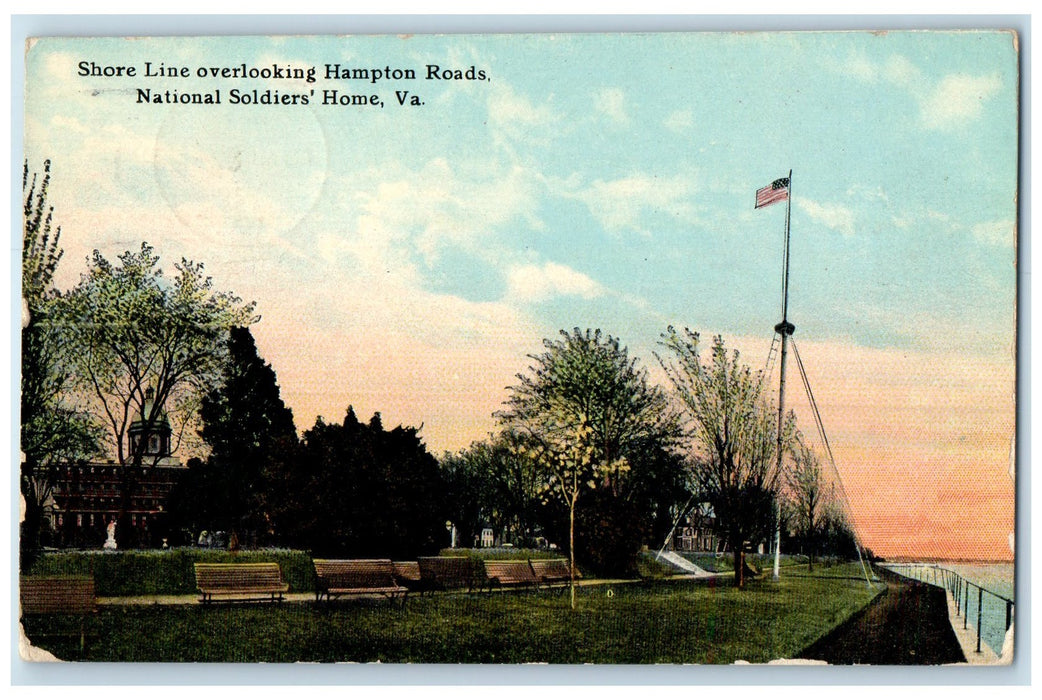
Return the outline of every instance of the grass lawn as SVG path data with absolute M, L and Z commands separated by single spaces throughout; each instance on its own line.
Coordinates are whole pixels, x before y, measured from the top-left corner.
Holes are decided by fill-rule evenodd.
M 754 581 L 740 593 L 723 581 L 713 584 L 671 581 L 584 587 L 577 594 L 577 611 L 569 610 L 567 591 L 514 592 L 410 597 L 404 610 L 380 600 L 347 600 L 325 607 L 303 604 L 224 606 L 103 606 L 89 625 L 93 634 L 85 661 L 316 662 L 527 663 L 730 663 L 738 659 L 759 662 L 793 656 L 868 603 L 877 592 L 852 578 L 784 578 L 776 584 L 768 578 Z M 78 658 L 78 639 L 57 639 L 40 644 L 62 658 Z M 46 631 L 47 619 L 33 620 L 28 632 Z

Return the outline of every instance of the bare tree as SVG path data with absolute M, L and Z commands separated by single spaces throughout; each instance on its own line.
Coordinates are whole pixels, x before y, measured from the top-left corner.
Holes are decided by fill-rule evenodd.
M 779 476 L 776 469 L 777 423 L 776 411 L 765 397 L 763 375 L 742 364 L 737 350 L 729 353 L 721 337 L 715 337 L 707 357 L 701 350 L 699 334 L 687 329 L 682 334 L 670 327 L 663 336 L 663 344 L 668 351 L 668 359 L 658 358 L 685 410 L 695 454 L 695 476 L 704 499 L 712 505 L 717 534 L 727 542 L 735 557 L 735 585 L 744 586 L 744 557 L 747 543 L 767 536 L 773 523 L 774 505 L 779 484 Z M 795 421 L 790 413 L 783 431 L 782 449 L 791 444 Z
M 802 440 L 797 439 L 792 455 L 792 462 L 785 474 L 788 496 L 791 503 L 794 524 L 807 549 L 809 557 L 809 570 L 813 570 L 814 558 L 823 519 L 827 493 L 820 462 L 816 454 Z

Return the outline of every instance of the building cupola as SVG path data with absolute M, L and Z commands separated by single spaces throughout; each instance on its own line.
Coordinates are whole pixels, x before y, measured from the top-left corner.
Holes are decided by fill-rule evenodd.
M 166 457 L 170 456 L 171 426 L 166 412 L 160 409 L 155 418 L 154 424 L 149 427 L 149 418 L 155 410 L 155 403 L 153 387 L 149 387 L 146 391 L 142 409 L 137 418 L 130 425 L 128 429 L 130 455 L 135 453 L 144 439 L 145 443 L 142 454 L 147 458 Z

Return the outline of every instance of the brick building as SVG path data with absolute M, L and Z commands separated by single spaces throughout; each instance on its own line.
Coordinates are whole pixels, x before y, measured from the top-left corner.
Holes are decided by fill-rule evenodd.
M 113 460 L 62 465 L 55 470 L 50 519 L 56 545 L 68 547 L 100 548 L 105 542 L 108 524 L 117 520 L 123 496 L 123 483 L 130 467 L 121 466 Z M 150 431 L 144 417 L 151 411 L 151 390 L 143 410 L 128 428 L 128 454 L 133 454 L 143 440 L 147 440 L 141 467 L 134 476 L 128 512 L 130 525 L 136 530 L 134 539 L 124 533 L 116 532 L 117 544 L 135 539 L 142 544 L 159 545 L 163 536 L 166 502 L 173 487 L 186 471 L 186 467 L 171 453 L 171 427 L 165 412 Z
M 718 540 L 713 531 L 715 520 L 711 507 L 708 503 L 704 503 L 690 512 L 676 527 L 673 534 L 672 549 L 679 552 L 715 552 L 718 548 Z

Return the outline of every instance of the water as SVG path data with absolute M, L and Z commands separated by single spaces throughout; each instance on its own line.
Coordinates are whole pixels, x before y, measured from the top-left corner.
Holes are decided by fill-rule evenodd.
M 970 629 L 975 629 L 977 623 L 978 585 L 986 590 L 981 597 L 981 637 L 984 644 L 997 654 L 1001 654 L 1006 628 L 1006 603 L 997 595 L 1014 601 L 1014 563 L 951 563 L 941 562 L 936 564 L 898 565 L 891 567 L 899 573 L 931 583 L 936 582 L 930 566 L 936 566 L 954 572 L 970 583 L 967 599 L 968 615 L 966 626 Z M 962 623 L 962 614 L 958 622 Z

